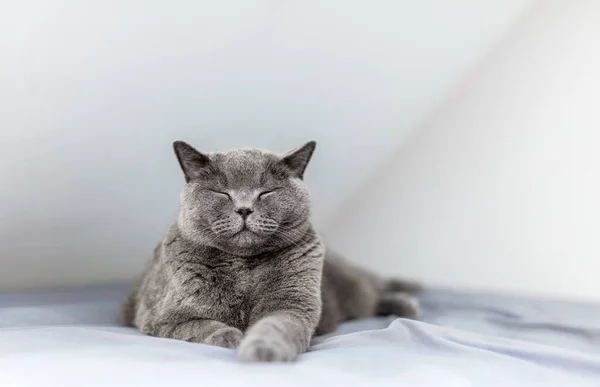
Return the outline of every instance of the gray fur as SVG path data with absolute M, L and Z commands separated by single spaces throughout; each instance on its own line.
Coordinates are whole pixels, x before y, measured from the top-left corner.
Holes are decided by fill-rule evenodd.
M 313 335 L 332 332 L 340 322 L 380 314 L 395 314 L 413 318 L 417 313 L 417 302 L 407 294 L 419 290 L 418 284 L 400 280 L 384 280 L 362 269 L 349 264 L 332 252 L 325 253 L 325 248 L 310 224 L 310 195 L 302 177 L 316 145 L 313 141 L 284 157 L 260 150 L 237 150 L 224 153 L 202 154 L 184 142 L 174 142 L 174 149 L 186 180 L 181 196 L 180 214 L 156 249 L 152 261 L 123 304 L 122 322 L 150 335 L 238 349 L 238 357 L 244 361 L 291 361 L 307 349 Z

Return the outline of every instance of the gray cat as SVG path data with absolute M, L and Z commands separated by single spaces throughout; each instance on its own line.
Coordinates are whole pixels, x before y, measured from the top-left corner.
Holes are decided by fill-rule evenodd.
M 303 174 L 317 143 L 311 142 L 284 157 L 260 150 L 236 150 L 225 153 L 203 154 L 184 142 L 176 141 L 173 146 L 186 181 L 182 192 L 179 216 L 155 250 L 151 263 L 123 304 L 122 322 L 150 335 L 238 349 L 238 358 L 244 361 L 293 361 L 297 355 L 306 351 L 313 336 L 333 332 L 340 322 L 377 315 L 394 314 L 407 317 L 417 316 L 418 304 L 409 294 L 421 289 L 417 283 L 394 279 L 386 280 L 346 262 L 332 252 L 327 252 L 309 220 L 310 208 L 309 190 L 303 181 Z

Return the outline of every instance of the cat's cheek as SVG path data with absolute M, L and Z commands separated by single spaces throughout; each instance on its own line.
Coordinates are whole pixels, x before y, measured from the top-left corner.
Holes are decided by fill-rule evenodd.
M 273 220 L 279 221 L 281 216 L 282 210 L 278 202 L 268 199 L 270 198 L 266 198 L 261 200 L 257 205 L 258 212 Z
M 233 212 L 234 209 L 231 202 L 226 198 L 218 197 L 214 197 L 210 199 L 212 200 L 207 200 L 203 206 L 203 210 L 212 213 L 218 217 Z

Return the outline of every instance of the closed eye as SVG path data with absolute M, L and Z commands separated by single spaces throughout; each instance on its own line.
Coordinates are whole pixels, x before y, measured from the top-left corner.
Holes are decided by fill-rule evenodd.
M 282 188 L 277 188 L 270 190 L 261 192 L 259 195 L 259 199 L 260 197 L 261 199 L 271 195 L 272 194 L 281 189 Z
M 229 199 L 231 199 L 231 197 L 228 193 L 220 191 L 212 190 L 213 189 L 208 189 L 208 191 L 212 192 L 214 194 L 225 197 Z

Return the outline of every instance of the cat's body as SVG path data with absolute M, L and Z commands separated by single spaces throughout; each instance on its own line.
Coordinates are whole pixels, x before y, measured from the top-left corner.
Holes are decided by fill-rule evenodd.
M 422 288 L 419 283 L 402 279 L 392 278 L 382 278 L 360 267 L 351 264 L 338 254 L 328 249 L 325 255 L 322 280 L 321 284 L 322 312 L 316 334 L 320 335 L 333 332 L 341 322 L 375 316 L 396 315 L 401 317 L 414 318 L 418 316 L 419 312 L 418 301 L 410 295 L 420 292 Z
M 310 200 L 302 175 L 314 148 L 314 142 L 283 158 L 261 150 L 235 151 L 225 154 L 203 155 L 184 143 L 175 143 L 175 149 L 187 182 L 183 192 L 180 215 L 163 240 L 156 248 L 151 263 L 124 303 L 122 313 L 123 324 L 134 326 L 150 335 L 203 343 L 238 349 L 240 359 L 248 361 L 289 361 L 306 350 L 313 335 L 332 332 L 341 321 L 383 314 L 395 314 L 412 317 L 417 313 L 416 302 L 404 292 L 418 291 L 418 285 L 411 282 L 381 279 L 375 275 L 349 264 L 333 253 L 325 253 L 325 248 L 310 224 L 309 217 Z

